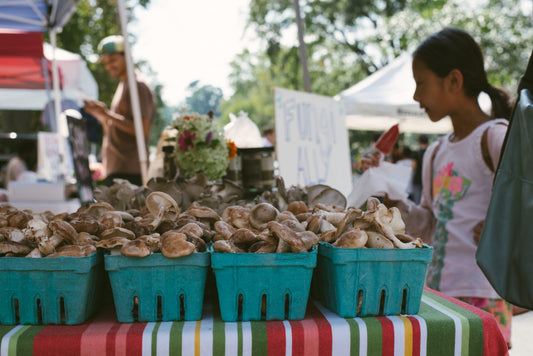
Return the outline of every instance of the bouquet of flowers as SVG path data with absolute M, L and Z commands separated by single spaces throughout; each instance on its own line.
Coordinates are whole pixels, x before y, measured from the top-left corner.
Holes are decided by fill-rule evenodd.
M 170 126 L 177 129 L 178 133 L 176 138 L 175 149 L 176 162 L 182 174 L 194 175 L 197 172 L 201 172 L 210 180 L 217 180 L 224 176 L 228 165 L 229 159 L 235 157 L 237 148 L 233 142 L 225 140 L 222 130 L 210 116 L 193 113 L 176 117 Z

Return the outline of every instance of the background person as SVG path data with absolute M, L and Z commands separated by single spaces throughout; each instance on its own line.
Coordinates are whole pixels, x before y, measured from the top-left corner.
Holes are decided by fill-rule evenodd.
M 429 146 L 424 156 L 422 176 L 423 187 L 421 204 L 417 205 L 409 200 L 394 202 L 385 199 L 387 205 L 398 205 L 406 224 L 407 232 L 414 236 L 420 236 L 433 246 L 433 259 L 429 265 L 426 280 L 427 286 L 485 310 L 494 315 L 499 324 L 500 330 L 510 347 L 512 306 L 499 296 L 476 263 L 475 255 L 482 225 L 490 202 L 491 188 L 507 127 L 507 120 L 512 113 L 508 94 L 488 83 L 484 67 L 482 51 L 473 38 L 464 31 L 453 28 L 447 28 L 425 39 L 414 52 L 412 66 L 416 87 L 414 98 L 425 111 L 431 121 L 436 122 L 449 115 L 451 119 L 454 131 Z M 478 96 L 481 91 L 488 93 L 492 103 L 492 112 L 490 116 L 483 112 L 478 103 Z M 380 164 L 374 155 L 365 158 L 370 165 Z
M 126 59 L 124 53 L 124 40 L 122 36 L 108 36 L 101 41 L 98 47 L 102 62 L 110 76 L 120 79 L 109 109 L 100 101 L 85 101 L 84 110 L 89 114 L 94 116 L 103 126 L 103 138 L 101 154 L 106 185 L 112 185 L 114 178 L 126 179 L 136 185 L 142 185 L 142 179 L 132 111 L 126 64 Z M 139 73 L 135 73 L 138 90 L 146 152 L 148 158 L 148 140 L 151 126 L 155 112 L 154 96 L 147 82 Z
M 413 158 L 415 161 L 415 168 L 412 181 L 412 190 L 409 198 L 416 203 L 419 204 L 420 202 L 422 190 L 422 171 L 423 157 L 426 150 L 428 146 L 429 140 L 428 135 L 423 134 L 418 137 L 418 150 L 413 153 Z

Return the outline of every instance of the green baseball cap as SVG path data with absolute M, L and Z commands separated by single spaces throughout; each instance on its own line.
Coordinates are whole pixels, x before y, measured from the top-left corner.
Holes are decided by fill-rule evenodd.
M 102 56 L 110 54 L 119 53 L 124 53 L 124 40 L 123 36 L 117 35 L 113 35 L 104 38 L 100 42 L 98 46 L 98 53 Z

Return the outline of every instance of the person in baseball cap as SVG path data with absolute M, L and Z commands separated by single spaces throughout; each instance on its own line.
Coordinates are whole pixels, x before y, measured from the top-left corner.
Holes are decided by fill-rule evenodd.
M 98 53 L 102 56 L 110 54 L 119 53 L 124 53 L 124 40 L 123 36 L 117 35 L 114 35 L 103 38 L 98 45 Z

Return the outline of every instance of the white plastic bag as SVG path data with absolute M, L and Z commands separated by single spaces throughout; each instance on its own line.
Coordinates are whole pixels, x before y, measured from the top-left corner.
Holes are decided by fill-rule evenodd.
M 233 141 L 238 148 L 248 148 L 261 147 L 263 146 L 260 132 L 256 124 L 249 118 L 247 113 L 241 110 L 238 117 L 231 113 L 229 115 L 231 122 L 224 126 L 224 134 L 225 138 Z

